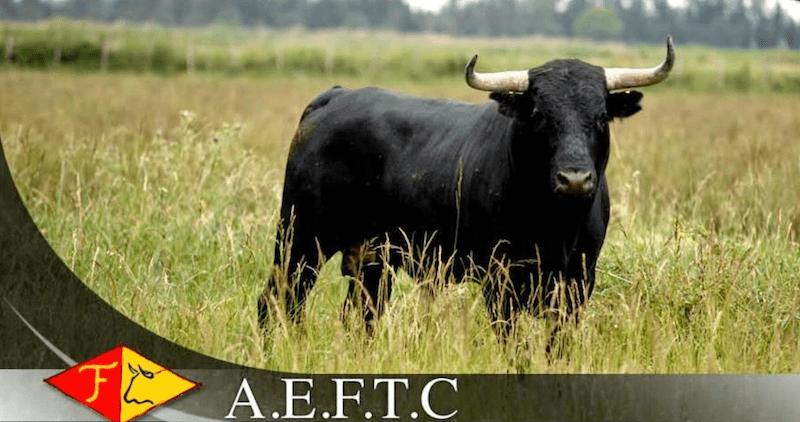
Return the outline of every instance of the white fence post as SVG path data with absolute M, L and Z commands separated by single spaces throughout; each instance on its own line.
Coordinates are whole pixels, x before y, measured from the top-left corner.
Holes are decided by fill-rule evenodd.
M 7 41 L 6 46 L 6 59 L 9 63 L 13 60 L 14 54 L 14 39 L 10 37 Z
M 194 44 L 191 39 L 187 45 L 187 53 L 186 51 L 187 56 L 186 61 L 187 59 L 187 74 L 193 74 L 195 69 L 195 61 Z

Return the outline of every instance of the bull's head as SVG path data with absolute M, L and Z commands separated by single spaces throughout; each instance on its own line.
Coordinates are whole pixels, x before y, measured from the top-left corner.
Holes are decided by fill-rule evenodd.
M 123 395 L 123 399 L 125 403 L 147 404 L 145 403 L 154 404 L 152 400 L 146 398 L 149 385 L 141 385 L 143 382 L 137 383 L 137 387 L 134 387 L 134 383 L 139 375 L 143 376 L 145 380 L 151 380 L 162 371 L 155 372 L 149 371 L 143 368 L 139 364 L 135 369 L 129 362 L 128 368 L 132 375 L 128 387 Z
M 658 83 L 667 77 L 674 63 L 674 51 L 672 40 L 667 37 L 667 57 L 661 65 L 650 69 L 601 68 L 578 60 L 556 60 L 526 71 L 511 71 L 483 74 L 474 72 L 477 55 L 467 64 L 465 72 L 467 84 L 476 89 L 493 92 L 489 97 L 500 103 L 497 111 L 519 122 L 515 142 L 515 155 L 521 154 L 528 159 L 539 160 L 531 164 L 542 172 L 540 180 L 547 180 L 548 188 L 557 196 L 569 198 L 592 198 L 596 191 L 599 176 L 604 172 L 609 152 L 609 138 L 608 123 L 613 119 L 631 116 L 640 110 L 641 93 L 629 89 Z M 609 91 L 626 90 L 617 94 Z

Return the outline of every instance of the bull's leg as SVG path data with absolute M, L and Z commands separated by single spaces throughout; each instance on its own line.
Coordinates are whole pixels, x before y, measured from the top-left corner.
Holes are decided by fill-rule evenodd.
M 322 253 L 316 241 L 310 236 L 295 236 L 289 241 L 279 240 L 276 245 L 271 275 L 268 279 L 265 290 L 258 300 L 258 315 L 261 328 L 266 328 L 270 315 L 270 309 L 274 312 L 284 312 L 291 322 L 300 322 L 302 318 L 302 312 L 307 295 L 315 283 Z
M 374 329 L 374 325 L 385 309 L 386 304 L 391 296 L 393 280 L 391 275 L 384 268 L 384 258 L 368 241 L 364 243 L 347 249 L 343 251 L 341 271 L 344 276 L 350 277 L 349 289 L 342 311 L 342 319 L 346 320 L 348 314 L 354 310 L 360 310 L 364 320 L 367 333 L 371 335 Z
M 491 325 L 502 344 L 506 342 L 514 327 L 515 318 L 518 307 L 518 302 L 513 292 L 507 287 L 499 283 L 484 282 L 483 292 L 489 315 Z
M 577 327 L 580 320 L 580 310 L 582 306 L 588 299 L 593 291 L 595 275 L 595 257 L 587 254 L 583 253 L 571 260 L 565 275 L 560 277 L 553 285 L 558 285 L 553 295 L 551 306 L 553 313 L 553 327 L 546 350 L 548 359 L 559 358 L 563 357 L 563 342 L 559 335 L 565 325 L 571 322 Z
M 542 281 L 542 271 L 539 266 L 529 263 L 503 261 L 499 266 L 491 267 L 483 282 L 483 291 L 492 324 L 501 340 L 505 341 L 515 328 L 520 311 L 540 311 L 542 305 L 547 299 Z
M 609 201 L 607 183 L 605 177 L 601 177 L 598 193 L 586 220 L 578 235 L 578 240 L 564 275 L 566 287 L 565 292 L 565 303 L 561 307 L 567 313 L 556 321 L 547 349 L 548 358 L 552 358 L 552 352 L 558 340 L 558 334 L 567 318 L 572 319 L 577 326 L 580 314 L 576 312 L 591 296 L 595 282 L 595 272 L 596 262 L 603 244 L 609 219 Z M 560 358 L 561 352 L 560 347 L 557 352 Z

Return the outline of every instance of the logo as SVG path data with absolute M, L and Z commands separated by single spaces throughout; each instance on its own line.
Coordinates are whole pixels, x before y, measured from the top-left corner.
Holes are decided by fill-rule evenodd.
M 110 421 L 117 422 L 126 422 L 134 419 L 165 403 L 203 385 L 184 378 L 148 359 L 131 349 L 121 344 L 119 346 L 44 380 L 68 396 L 99 413 Z

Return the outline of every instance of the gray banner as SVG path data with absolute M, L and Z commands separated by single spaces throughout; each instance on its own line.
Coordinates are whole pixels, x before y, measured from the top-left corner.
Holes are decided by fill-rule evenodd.
M 800 421 L 800 375 L 527 375 L 523 376 L 489 375 L 292 375 L 253 370 L 174 370 L 179 374 L 203 383 L 203 387 L 153 411 L 136 420 L 326 420 L 338 415 L 350 420 L 357 420 L 550 421 Z M 61 420 L 66 421 L 103 420 L 98 414 L 62 394 L 42 380 L 60 371 L 54 370 L 0 370 L 0 420 Z M 396 388 L 393 395 L 388 392 L 386 379 L 392 379 Z

